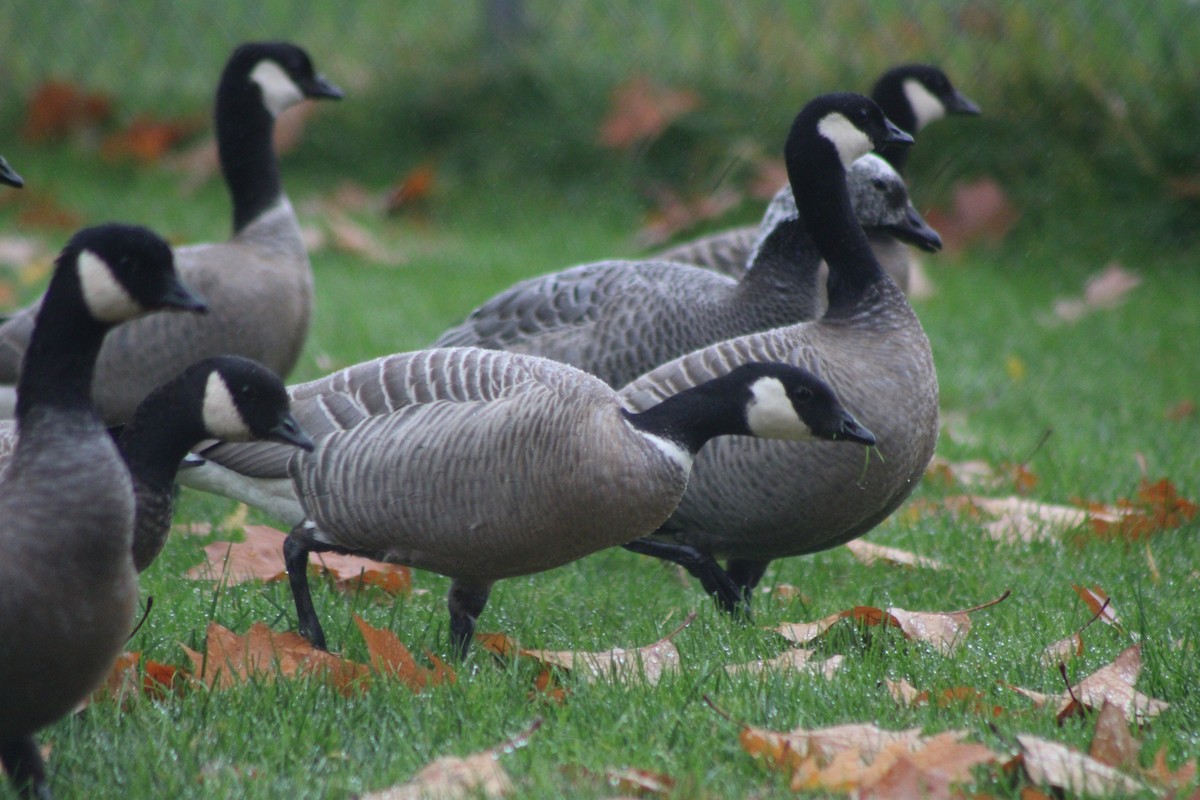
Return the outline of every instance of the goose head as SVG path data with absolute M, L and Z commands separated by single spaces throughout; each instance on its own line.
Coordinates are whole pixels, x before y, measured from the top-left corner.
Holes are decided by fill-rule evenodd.
M 912 137 L 893 124 L 870 98 L 852 93 L 834 93 L 821 96 L 809 102 L 795 118 L 785 149 L 785 157 L 791 174 L 796 164 L 803 163 L 805 154 L 812 158 L 813 134 L 823 140 L 836 151 L 843 168 L 849 168 L 852 163 L 867 152 L 887 146 L 912 144 Z
M 851 413 L 843 407 L 830 386 L 808 370 L 783 363 L 760 362 L 741 365 L 727 375 L 728 379 L 745 387 L 744 406 L 746 429 L 751 436 L 793 440 L 823 440 L 855 442 L 869 446 L 875 444 L 875 436 L 857 421 Z
M 0 155 L 0 182 L 20 189 L 24 184 L 20 175 L 15 172 L 4 158 Z
M 256 362 L 242 357 L 222 356 L 201 361 L 186 370 L 182 380 L 197 384 L 195 395 L 201 398 L 200 416 L 207 436 L 227 441 L 267 440 L 292 445 L 311 451 L 314 446 L 312 439 L 305 433 L 290 411 L 287 392 L 277 375 Z
M 938 233 L 932 229 L 912 204 L 903 178 L 887 161 L 874 154 L 869 153 L 856 160 L 847 173 L 847 184 L 856 216 L 864 228 L 882 230 L 905 242 L 928 252 L 938 252 L 943 243 Z
M 979 106 L 955 88 L 946 74 L 935 66 L 923 64 L 904 64 L 887 71 L 878 81 L 872 93 L 873 98 L 884 108 L 886 113 L 905 130 L 915 134 L 929 124 L 950 114 L 980 115 Z
M 285 42 L 257 42 L 240 45 L 234 52 L 227 65 L 223 82 L 247 80 L 258 88 L 263 105 L 273 118 L 304 99 L 339 99 L 344 96 L 341 89 L 315 71 L 310 57 L 301 47 Z
M 207 310 L 205 302 L 181 282 L 176 272 L 173 252 L 167 243 L 153 232 L 138 226 L 111 223 L 81 230 L 69 241 L 59 258 L 55 278 L 70 275 L 74 280 L 77 293 L 92 318 L 100 323 L 111 325 L 160 309 L 178 309 L 201 313 Z

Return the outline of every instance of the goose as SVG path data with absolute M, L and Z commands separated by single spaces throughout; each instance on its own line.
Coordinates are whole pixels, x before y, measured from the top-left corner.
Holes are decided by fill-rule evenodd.
M 956 89 L 941 68 L 924 64 L 904 64 L 888 70 L 876 82 L 871 96 L 891 121 L 915 139 L 924 127 L 948 114 L 980 115 L 980 107 Z M 754 255 L 776 224 L 797 214 L 792 192 L 786 185 L 774 196 L 760 225 L 742 227 L 720 232 L 659 252 L 657 257 L 705 267 L 738 279 L 754 264 Z M 907 293 L 910 268 L 909 254 L 894 232 L 864 223 L 868 237 L 885 270 Z M 863 194 L 869 194 L 882 166 L 868 163 L 860 171 L 857 164 L 849 170 L 847 178 L 853 206 L 858 210 Z M 894 180 L 903 183 L 900 174 L 906 164 L 910 147 L 885 144 L 876 150 L 894 171 Z M 924 249 L 919 242 L 908 242 Z
M 23 180 L 2 156 L 0 156 L 0 182 L 16 188 L 21 188 L 24 184 Z
M 803 224 L 796 220 L 777 227 L 759 255 L 756 266 L 740 283 L 697 267 L 666 262 L 607 261 L 581 266 L 518 283 L 473 311 L 464 323 L 441 334 L 433 346 L 472 346 L 538 355 L 574 365 L 618 388 L 667 360 L 723 339 L 808 319 L 814 315 L 816 266 L 821 258 Z M 831 183 L 844 181 L 844 168 L 872 147 L 898 137 L 874 103 L 864 96 L 843 93 L 822 96 L 808 103 L 797 116 L 787 141 L 788 165 L 798 191 L 807 193 L 813 203 L 836 189 Z M 882 197 L 860 210 L 878 220 L 888 220 L 931 243 L 938 238 L 908 203 L 906 194 Z
M 154 309 L 177 308 L 203 312 L 205 304 L 176 277 L 171 249 L 161 238 L 142 228 L 110 223 L 76 233 L 61 253 L 35 325 L 20 380 L 17 419 L 20 434 L 12 460 L 0 483 L 0 649 L 0 760 L 16 787 L 29 796 L 48 797 L 44 766 L 32 734 L 70 711 L 102 681 L 130 632 L 136 600 L 136 578 L 130 553 L 135 504 L 129 475 L 89 399 L 92 370 L 105 333 L 116 324 Z
M 614 390 L 595 376 L 546 358 L 474 348 L 438 348 L 382 357 L 290 389 L 293 412 L 316 441 L 312 454 L 267 443 L 221 444 L 199 451 L 207 464 L 180 472 L 184 484 L 228 496 L 266 510 L 292 526 L 283 547 L 301 633 L 320 649 L 327 646 L 307 586 L 306 560 L 312 551 L 351 553 L 437 572 L 452 578 L 448 600 L 453 653 L 464 658 L 478 618 L 496 580 L 547 570 L 653 531 L 667 518 L 682 495 L 695 454 L 712 437 L 735 434 L 871 444 L 874 436 L 845 411 L 826 385 L 807 371 L 779 364 L 748 364 L 633 415 L 619 405 Z
M 97 365 L 92 398 L 107 425 L 126 423 L 143 396 L 190 364 L 209 356 L 236 354 L 255 359 L 282 376 L 290 373 L 306 339 L 313 299 L 311 267 L 292 206 L 283 191 L 272 143 L 273 120 L 284 110 L 306 98 L 340 98 L 342 91 L 315 72 L 307 52 L 290 43 L 249 43 L 236 48 L 225 66 L 216 94 L 215 123 L 220 163 L 233 203 L 233 237 L 225 242 L 180 247 L 175 254 L 180 274 L 208 298 L 212 312 L 205 317 L 156 316 L 121 327 L 105 340 Z M 13 393 L 37 304 L 14 314 L 0 329 L 0 412 L 11 416 Z
M 929 341 L 902 291 L 881 267 L 851 209 L 848 190 L 842 178 L 831 193 L 819 199 L 797 192 L 800 216 L 829 266 L 828 307 L 821 318 L 723 341 L 661 365 L 620 389 L 621 402 L 636 411 L 750 361 L 779 361 L 807 368 L 829 383 L 845 405 L 876 436 L 879 457 L 865 460 L 858 454 L 820 442 L 714 441 L 698 455 L 687 490 L 677 510 L 652 536 L 629 546 L 632 550 L 677 561 L 689 569 L 727 610 L 748 609 L 750 593 L 771 560 L 830 548 L 866 533 L 896 509 L 916 486 L 932 456 L 938 435 L 938 383 Z M 840 162 L 809 165 L 812 172 L 842 173 Z M 729 560 L 725 572 L 715 562 L 722 558 Z

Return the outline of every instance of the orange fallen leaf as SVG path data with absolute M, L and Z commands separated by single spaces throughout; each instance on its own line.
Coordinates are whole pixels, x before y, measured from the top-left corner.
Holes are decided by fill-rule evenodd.
M 654 644 L 636 649 L 615 648 L 602 652 L 554 651 L 522 648 L 510 638 L 501 634 L 477 634 L 476 639 L 485 649 L 507 658 L 516 655 L 533 659 L 544 665 L 570 670 L 587 682 L 608 679 L 627 684 L 643 682 L 653 686 L 661 680 L 662 675 L 679 671 L 679 652 L 671 640 L 694 620 L 696 615 L 692 611 L 675 630 Z
M 1050 786 L 1074 796 L 1087 795 L 1091 796 L 1133 794 L 1146 789 L 1141 782 L 1122 772 L 1067 746 L 1029 735 L 1020 735 L 1016 737 L 1021 750 L 1020 763 L 1033 783 Z
M 1195 759 L 1187 762 L 1177 770 L 1171 770 L 1166 763 L 1166 748 L 1163 747 L 1156 753 L 1151 766 L 1143 769 L 1142 773 L 1145 778 L 1153 784 L 1173 790 L 1177 790 L 1191 785 L 1195 780 L 1197 773 L 1197 764 Z
M 453 669 L 431 653 L 425 653 L 435 666 L 431 669 L 418 665 L 410 652 L 391 631 L 375 628 L 355 614 L 354 619 L 367 646 L 372 668 L 377 672 L 395 677 L 414 691 L 420 691 L 429 686 L 435 686 L 444 683 L 454 684 L 457 680 Z
M 1072 584 L 1073 589 L 1085 603 L 1094 616 L 1107 624 L 1112 625 L 1120 629 L 1121 625 L 1107 593 L 1099 585 L 1089 588 L 1076 584 Z
M 1142 667 L 1141 650 L 1140 645 L 1133 645 L 1125 650 L 1111 663 L 1084 678 L 1061 701 L 1058 712 L 1059 721 L 1084 709 L 1098 709 L 1108 702 L 1119 709 L 1129 723 L 1143 725 L 1169 707 L 1168 703 L 1146 695 L 1134 689 Z
M 895 566 L 920 567 L 935 570 L 947 569 L 945 565 L 934 559 L 914 554 L 904 550 L 875 544 L 859 539 L 847 543 L 845 547 L 862 563 L 869 566 L 878 561 L 882 561 Z
M 971 626 L 970 614 L 1001 602 L 1011 593 L 1007 591 L 996 600 L 968 609 L 951 612 L 912 612 L 894 606 L 885 610 L 874 607 L 858 606 L 839 612 L 812 623 L 785 623 L 774 629 L 786 638 L 799 644 L 806 644 L 817 638 L 842 619 L 852 619 L 868 626 L 892 626 L 900 629 L 907 639 L 927 642 L 944 655 L 949 655 L 964 639 Z
M 112 111 L 112 100 L 107 95 L 90 92 L 70 82 L 58 80 L 49 80 L 38 86 L 30 96 L 26 106 L 21 136 L 28 142 L 41 143 L 65 138 L 86 129 L 99 126 L 110 118 Z
M 1114 505 L 1120 513 L 1112 519 L 1102 515 L 1093 515 L 1091 522 L 1094 532 L 1101 537 L 1137 540 L 1159 531 L 1177 528 L 1194 519 L 1200 510 L 1200 505 L 1182 497 L 1172 482 L 1164 478 L 1154 482 L 1144 479 L 1140 481 L 1136 500 L 1120 500 Z
M 463 757 L 449 756 L 438 758 L 421 769 L 409 782 L 376 792 L 361 795 L 361 800 L 468 800 L 472 798 L 499 798 L 510 794 L 514 789 L 511 779 L 500 765 L 500 757 L 526 745 L 541 723 L 540 718 L 520 735 L 496 747 Z
M 423 163 L 414 168 L 402 178 L 395 187 L 387 192 L 384 202 L 385 213 L 396 214 L 408 207 L 426 200 L 432 195 L 436 184 L 436 171 L 431 163 Z
M 206 648 L 204 654 L 182 647 L 192 664 L 194 673 L 208 688 L 227 688 L 252 678 L 272 680 L 278 677 L 293 678 L 304 675 L 321 675 L 329 679 L 338 690 L 349 694 L 369 672 L 366 666 L 345 660 L 333 654 L 316 649 L 303 637 L 294 632 L 274 633 L 263 623 L 256 621 L 245 635 L 239 635 L 214 622 L 210 622 L 207 629 Z
M 599 140 L 604 146 L 622 149 L 632 148 L 642 142 L 655 139 L 675 120 L 700 106 L 702 98 L 693 91 L 664 89 L 658 86 L 645 76 L 638 75 L 615 88 L 611 95 L 609 108 L 601 125 Z
M 202 118 L 171 120 L 156 119 L 143 115 L 134 118 L 125 128 L 106 137 L 100 148 L 101 156 L 111 162 L 129 158 L 144 164 L 154 163 L 160 160 L 175 146 L 201 129 L 205 123 Z
M 205 561 L 187 571 L 184 577 L 196 580 L 222 580 L 231 585 L 256 580 L 268 582 L 286 578 L 282 552 L 284 533 L 268 526 L 246 524 L 243 528 L 244 540 L 240 542 L 215 541 L 204 548 Z M 410 594 L 412 590 L 411 572 L 406 566 L 383 563 L 359 557 L 330 553 L 311 553 L 310 565 L 331 575 L 342 589 L 358 588 L 364 585 L 374 586 L 394 595 Z
M 994 179 L 984 178 L 970 182 L 958 183 L 954 188 L 950 209 L 933 208 L 925 215 L 928 222 L 939 233 L 948 252 L 954 252 L 978 244 L 994 245 L 1001 243 L 1020 217 L 1020 213 L 1012 203 L 1003 189 Z

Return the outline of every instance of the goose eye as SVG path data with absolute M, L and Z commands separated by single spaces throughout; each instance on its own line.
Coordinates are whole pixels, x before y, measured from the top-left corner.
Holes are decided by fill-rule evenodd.
M 882 179 L 876 178 L 871 181 L 872 186 L 879 191 L 883 191 L 886 187 L 886 183 Z

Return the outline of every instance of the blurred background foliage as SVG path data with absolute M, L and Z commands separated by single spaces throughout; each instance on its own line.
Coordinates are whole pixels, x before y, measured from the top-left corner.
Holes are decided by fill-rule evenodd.
M 0 10 L 0 78 L 7 89 L 0 124 L 11 142 L 30 94 L 48 78 L 64 80 L 113 97 L 115 116 L 207 114 L 215 76 L 232 46 L 250 38 L 286 38 L 304 44 L 322 70 L 348 89 L 348 100 L 314 124 L 305 141 L 310 172 L 377 183 L 394 179 L 420 163 L 435 163 L 442 186 L 507 192 L 587 186 L 606 191 L 629 186 L 647 196 L 660 183 L 699 194 L 745 178 L 757 156 L 778 154 L 790 119 L 803 102 L 824 90 L 867 90 L 886 67 L 911 60 L 937 63 L 985 110 L 985 117 L 929 128 L 913 157 L 908 178 L 922 207 L 945 201 L 956 181 L 983 175 L 998 180 L 1023 212 L 1016 238 L 1027 243 L 1052 232 L 1057 243 L 1108 258 L 1132 246 L 1183 247 L 1195 243 L 1200 226 L 1200 154 L 1195 133 L 1200 107 L 1195 53 L 1200 52 L 1200 4 L 1186 0 L 1134 3 L 1093 0 L 925 0 L 816 2 L 716 0 L 682 2 L 499 0 L 334 4 L 312 0 L 262 0 L 252 3 L 180 3 L 163 0 L 7 0 Z M 697 100 L 660 135 L 630 148 L 604 147 L 598 136 L 616 88 L 639 75 L 664 91 L 686 92 Z M 754 218 L 762 204 L 747 205 L 737 215 Z

